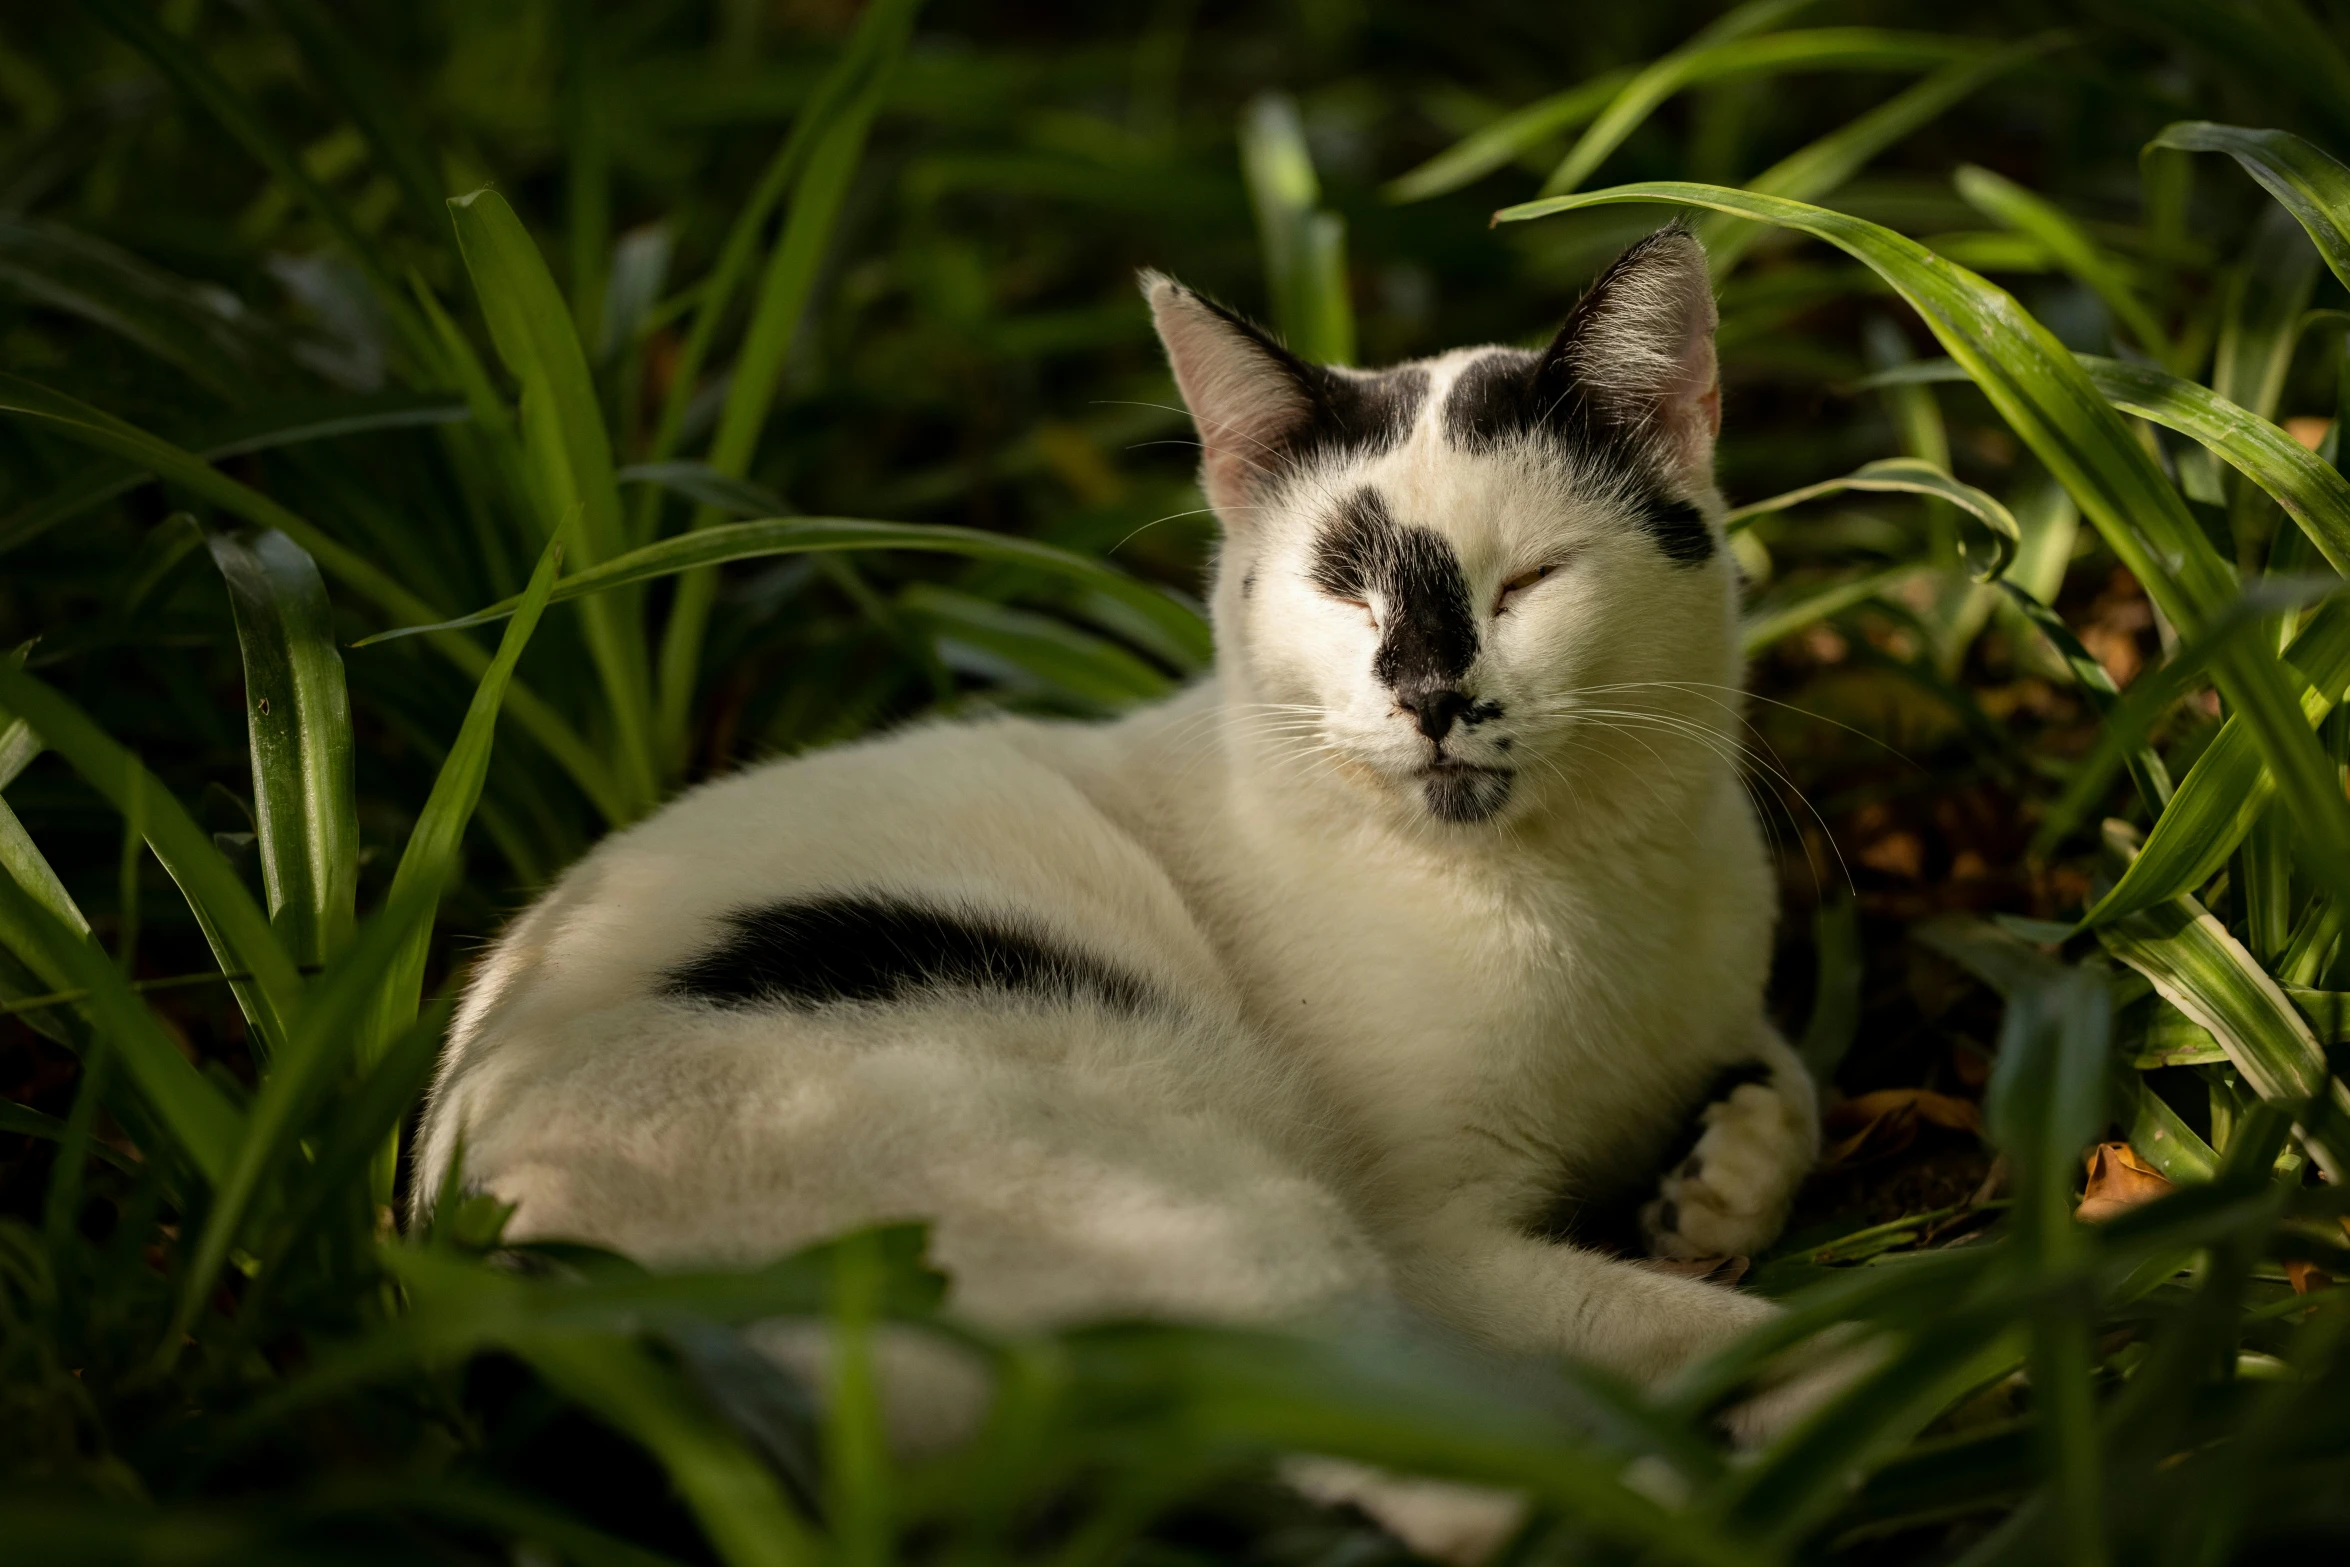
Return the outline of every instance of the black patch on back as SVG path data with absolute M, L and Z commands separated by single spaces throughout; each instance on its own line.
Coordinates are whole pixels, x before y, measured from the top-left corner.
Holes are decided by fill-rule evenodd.
M 1378 491 L 1365 486 L 1347 497 L 1316 543 L 1310 574 L 1316 586 L 1337 599 L 1364 599 L 1378 593 L 1386 613 L 1373 667 L 1375 678 L 1402 696 L 1455 686 L 1474 663 L 1479 645 L 1476 615 L 1460 563 L 1449 542 L 1428 528 L 1398 524 Z
M 1153 1000 L 1141 981 L 1089 955 L 1068 948 L 997 915 L 967 909 L 951 911 L 881 896 L 841 895 L 738 909 L 723 917 L 728 933 L 713 949 L 661 976 L 660 994 L 730 1007 L 769 1006 L 812 1007 L 838 1003 L 892 1001 L 926 990 L 953 989 L 1017 992 L 1063 1000 L 1088 1000 L 1122 1011 L 1144 1011 Z
M 1270 474 L 1334 452 L 1375 456 L 1400 445 L 1419 416 L 1430 382 L 1427 370 L 1412 365 L 1378 372 L 1345 370 L 1309 362 L 1288 351 L 1273 335 L 1231 309 L 1194 292 L 1193 297 L 1244 336 L 1300 389 L 1309 404 L 1307 419 L 1279 442 L 1276 450 L 1262 454 Z

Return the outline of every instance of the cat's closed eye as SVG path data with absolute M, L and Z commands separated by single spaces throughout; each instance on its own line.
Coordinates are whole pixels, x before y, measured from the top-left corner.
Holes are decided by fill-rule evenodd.
M 1493 613 L 1497 615 L 1507 612 L 1514 599 L 1563 567 L 1564 561 L 1554 561 L 1521 573 L 1504 582 L 1495 602 Z

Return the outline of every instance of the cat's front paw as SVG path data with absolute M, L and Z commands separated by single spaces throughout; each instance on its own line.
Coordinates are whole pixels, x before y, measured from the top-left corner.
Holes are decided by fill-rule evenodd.
M 1807 1119 L 1781 1094 L 1762 1082 L 1747 1082 L 1707 1106 L 1701 1115 L 1702 1132 L 1690 1154 L 1662 1178 L 1658 1195 L 1641 1210 L 1642 1227 L 1652 1255 L 1676 1258 L 1752 1256 L 1775 1239 L 1813 1155 L 1813 1131 Z

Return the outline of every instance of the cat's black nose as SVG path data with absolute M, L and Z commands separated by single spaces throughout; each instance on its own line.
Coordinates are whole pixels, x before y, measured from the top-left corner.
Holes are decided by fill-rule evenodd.
M 1399 692 L 1397 699 L 1399 706 L 1412 714 L 1421 733 L 1433 740 L 1441 740 L 1451 729 L 1455 721 L 1472 707 L 1470 699 L 1459 690 L 1448 688 L 1432 688 L 1427 690 Z

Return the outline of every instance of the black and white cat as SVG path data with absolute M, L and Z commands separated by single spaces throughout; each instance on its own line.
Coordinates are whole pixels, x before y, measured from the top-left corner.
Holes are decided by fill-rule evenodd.
M 1706 260 L 1689 234 L 1670 228 L 1628 250 L 1593 286 L 1545 352 L 1477 347 L 1374 373 L 1307 365 L 1235 315 L 1160 276 L 1147 297 L 1204 450 L 1203 483 L 1225 532 L 1212 598 L 1220 662 L 1213 679 L 1113 723 L 941 722 L 720 779 L 600 846 L 518 921 L 483 962 L 454 1028 L 422 1138 L 417 1190 L 432 1193 L 462 1141 L 466 1179 L 516 1205 L 509 1235 L 591 1240 L 657 1265 L 757 1262 L 869 1221 L 923 1216 L 964 1317 L 1017 1328 L 1116 1314 L 1252 1323 L 1396 1302 L 1506 1351 L 1572 1355 L 1654 1380 L 1767 1315 L 1764 1302 L 1575 1244 L 1579 1224 L 1627 1188 L 1650 1250 L 1671 1257 L 1753 1252 L 1774 1236 L 1817 1146 L 1814 1085 L 1761 1010 L 1775 888 L 1737 765 L 1741 664 L 1711 456 L 1720 409 Z M 1699 1140 L 1656 1186 L 1695 1118 Z

